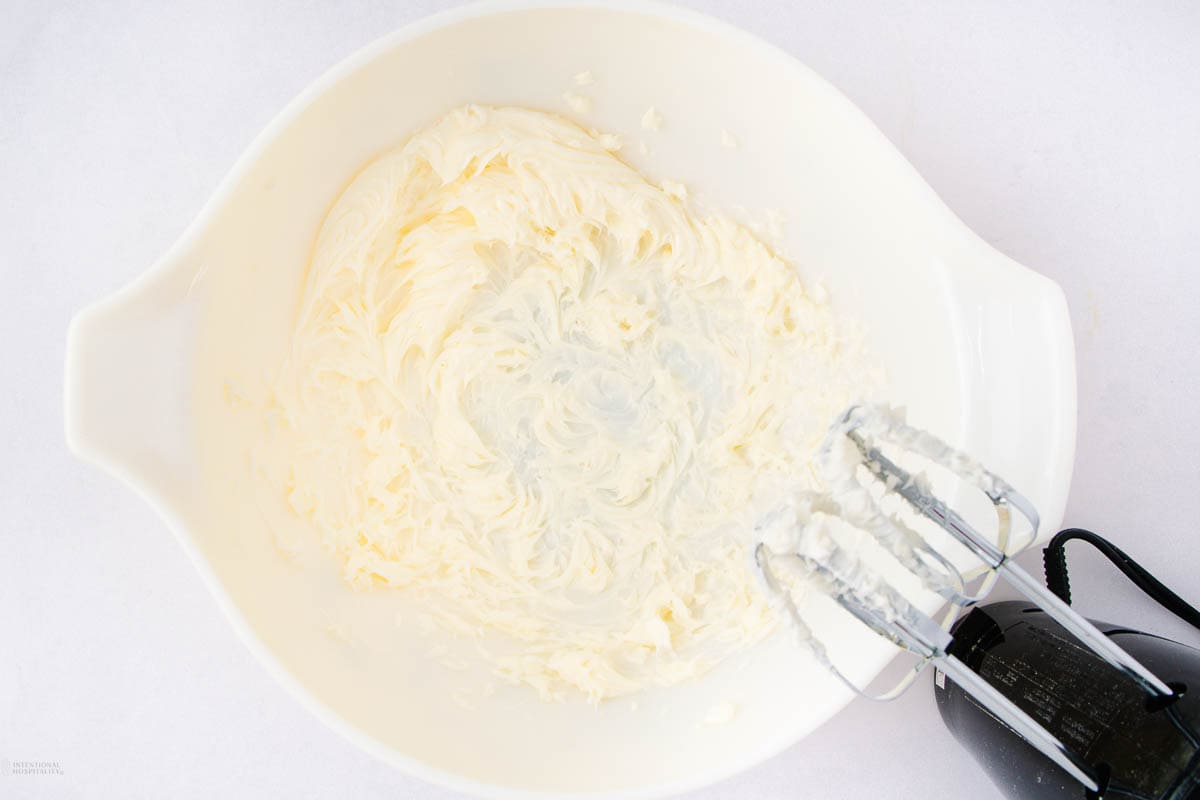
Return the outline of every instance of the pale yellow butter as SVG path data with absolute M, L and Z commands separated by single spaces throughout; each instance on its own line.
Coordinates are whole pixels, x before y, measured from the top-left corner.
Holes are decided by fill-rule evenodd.
M 755 506 L 812 482 L 807 465 L 831 420 L 855 397 L 856 369 L 831 308 L 809 296 L 794 270 L 744 228 L 719 215 L 703 215 L 688 207 L 681 184 L 653 184 L 610 152 L 613 142 L 555 116 L 523 109 L 467 107 L 455 111 L 363 169 L 333 206 L 316 242 L 287 362 L 282 365 L 268 412 L 277 422 L 257 452 L 271 486 L 317 533 L 356 588 L 404 590 L 427 601 L 432 626 L 503 643 L 487 650 L 494 671 L 557 700 L 577 692 L 597 700 L 687 680 L 762 637 L 774 623 L 746 559 Z

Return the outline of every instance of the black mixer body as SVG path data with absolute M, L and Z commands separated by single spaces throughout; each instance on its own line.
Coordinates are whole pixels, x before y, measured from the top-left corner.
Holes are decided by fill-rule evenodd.
M 941 671 L 935 671 L 935 696 L 942 718 L 955 737 L 969 750 L 1005 796 L 1022 800 L 1083 800 L 1087 798 L 1134 798 L 1140 800 L 1200 800 L 1200 650 L 1144 632 L 1100 622 L 1094 624 L 1179 693 L 1173 698 L 1154 698 L 1078 642 L 1039 608 L 1021 600 L 978 607 L 956 624 L 951 652 L 1044 726 L 1095 770 L 1103 785 L 1099 793 L 1090 792 L 995 717 Z

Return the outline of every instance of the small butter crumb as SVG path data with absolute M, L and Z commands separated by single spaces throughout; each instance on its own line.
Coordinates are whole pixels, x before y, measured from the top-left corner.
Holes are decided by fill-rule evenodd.
M 663 118 L 661 114 L 655 107 L 651 106 L 646 110 L 641 119 L 641 125 L 645 130 L 659 131 L 663 123 Z
M 591 85 L 594 83 L 594 78 L 592 73 L 590 70 L 586 70 L 574 75 L 574 84 L 581 87 Z
M 646 156 L 649 154 L 649 149 L 645 141 L 638 141 L 638 150 L 641 155 Z
M 688 193 L 686 186 L 678 182 L 670 180 L 662 180 L 660 186 L 670 196 L 678 200 L 686 200 Z
M 341 644 L 350 644 L 351 636 L 349 629 L 346 625 L 338 623 L 329 623 L 324 628 L 324 633 L 333 640 Z
M 298 563 L 299 552 L 292 543 L 284 541 L 273 526 L 266 524 L 265 526 L 269 533 L 274 550 L 282 563 L 289 567 L 295 568 L 299 566 Z
M 563 95 L 563 99 L 572 110 L 578 113 L 586 113 L 591 110 L 592 104 L 590 98 L 573 92 L 568 92 Z
M 629 704 L 629 710 L 633 712 L 637 711 L 639 707 L 639 704 L 637 700 L 632 700 Z
M 621 139 L 618 135 L 610 133 L 594 133 L 594 135 L 604 149 L 611 152 L 615 152 L 621 149 L 623 144 Z
M 727 130 L 721 130 L 721 146 L 731 149 L 736 149 L 739 143 L 736 137 Z
M 714 726 L 724 725 L 732 721 L 737 715 L 739 710 L 737 705 L 731 702 L 726 702 L 718 703 L 710 708 L 703 721 L 705 725 Z

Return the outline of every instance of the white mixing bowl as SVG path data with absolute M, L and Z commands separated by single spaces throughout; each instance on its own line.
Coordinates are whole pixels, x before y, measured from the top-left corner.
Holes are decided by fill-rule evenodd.
M 782 212 L 781 249 L 806 277 L 824 277 L 836 307 L 867 324 L 869 344 L 891 376 L 890 398 L 909 407 L 910 419 L 974 453 L 1031 496 L 1043 514 L 1045 536 L 1061 519 L 1073 457 L 1075 398 L 1072 340 L 1064 299 L 1058 287 L 993 250 L 960 223 L 874 126 L 838 92 L 783 52 L 715 20 L 665 6 L 585 3 L 498 3 L 461 9 L 407 27 L 350 57 L 296 99 L 253 144 L 185 235 L 151 271 L 119 294 L 82 312 L 71 327 L 67 371 L 67 431 L 73 450 L 122 477 L 160 510 L 248 644 L 273 674 L 325 722 L 367 750 L 420 777 L 468 792 L 500 797 L 592 793 L 607 797 L 656 797 L 713 782 L 764 759 L 812 731 L 849 701 L 849 693 L 779 636 L 699 681 L 600 706 L 542 703 L 531 690 L 504 686 L 492 695 L 462 689 L 479 676 L 440 667 L 427 654 L 438 642 L 395 621 L 404 601 L 396 592 L 351 593 L 322 554 L 284 559 L 278 549 L 281 522 L 255 501 L 245 453 L 256 415 L 236 408 L 237 381 L 255 384 L 281 357 L 314 235 L 333 198 L 361 165 L 451 108 L 465 103 L 512 104 L 570 114 L 562 94 L 574 90 L 593 98 L 592 111 L 573 115 L 587 125 L 623 135 L 625 157 L 651 176 L 679 179 L 716 207 Z M 871 636 L 849 624 L 835 645 L 868 678 L 882 668 L 889 651 Z M 738 712 L 725 725 L 704 724 L 710 710 L 729 702 Z M 666 120 L 660 132 L 643 131 L 639 119 L 653 105 Z M 595 84 L 576 89 L 572 75 L 591 70 Z M 737 137 L 739 148 L 722 147 L 722 129 Z

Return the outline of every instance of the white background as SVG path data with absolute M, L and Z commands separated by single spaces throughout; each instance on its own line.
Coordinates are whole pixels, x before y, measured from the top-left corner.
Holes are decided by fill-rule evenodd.
M 321 726 L 277 687 L 238 641 L 164 525 L 128 489 L 68 456 L 61 431 L 62 360 L 67 323 L 75 310 L 132 280 L 174 241 L 252 137 L 306 84 L 361 45 L 450 2 L 293 2 L 53 3 L 42 0 L 0 0 L 0 759 L 58 761 L 64 776 L 0 776 L 0 798 L 449 798 L 449 793 L 412 780 L 366 756 Z M 838 86 L 879 125 L 965 222 L 1004 252 L 1060 282 L 1069 298 L 1078 351 L 1080 404 L 1078 457 L 1067 522 L 1105 531 L 1184 595 L 1200 602 L 1197 465 L 1200 374 L 1200 5 L 1186 2 L 866 2 L 723 2 L 689 2 L 779 44 Z M 891 705 L 854 704 L 810 738 L 750 772 L 692 798 L 997 797 L 996 791 L 941 725 L 927 681 Z M 1153 608 L 1085 550 L 1073 555 L 1076 601 L 1085 612 L 1197 643 L 1200 637 Z

